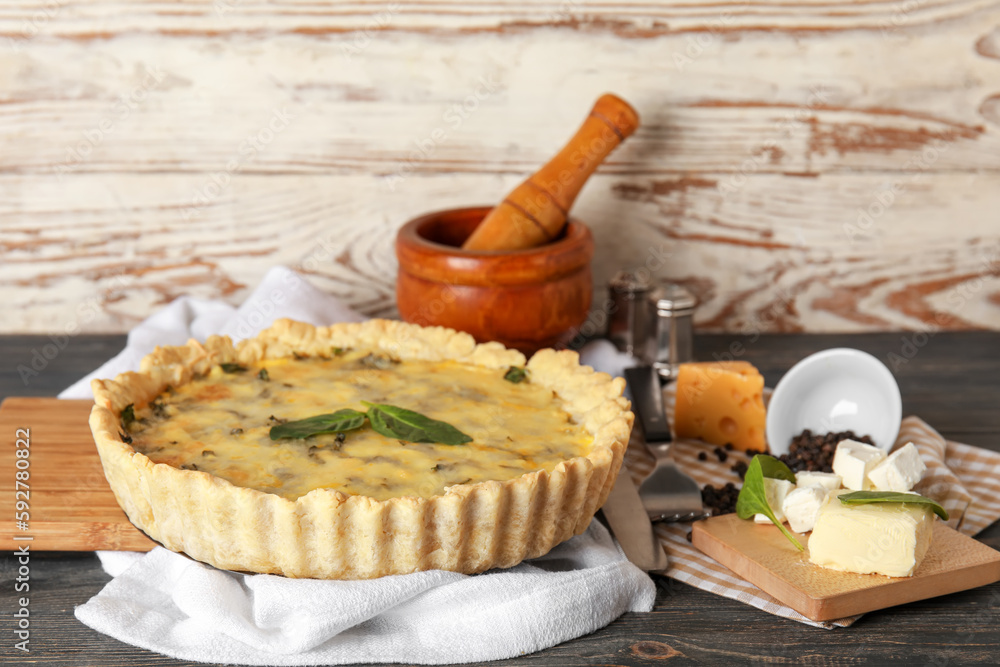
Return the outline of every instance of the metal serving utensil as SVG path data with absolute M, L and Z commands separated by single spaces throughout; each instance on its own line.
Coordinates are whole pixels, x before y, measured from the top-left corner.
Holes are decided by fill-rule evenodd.
M 629 561 L 647 572 L 663 574 L 669 565 L 665 550 L 654 532 L 639 495 L 627 469 L 622 465 L 618 477 L 601 511 L 606 521 Z
M 635 412 L 641 424 L 646 448 L 656 458 L 656 465 L 639 487 L 639 494 L 651 520 L 672 522 L 698 520 L 711 515 L 703 509 L 701 490 L 695 481 L 677 468 L 669 452 L 672 439 L 664 408 L 659 378 L 656 368 L 650 366 L 625 368 L 625 376 L 634 401 Z

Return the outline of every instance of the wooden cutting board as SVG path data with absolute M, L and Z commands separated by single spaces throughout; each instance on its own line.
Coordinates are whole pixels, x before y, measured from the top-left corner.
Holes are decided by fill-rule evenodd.
M 30 548 L 34 551 L 54 550 L 71 551 L 116 550 L 149 551 L 157 544 L 131 524 L 119 506 L 106 480 L 87 421 L 93 401 L 60 400 L 49 398 L 7 398 L 0 406 L 0 523 L 0 541 L 11 545 L 13 539 L 31 537 Z M 26 449 L 16 444 L 19 439 L 29 443 L 28 484 L 28 531 L 17 527 L 15 502 L 25 497 L 16 498 L 15 478 L 16 449 Z
M 815 621 L 831 620 L 978 587 L 1000 580 L 1000 553 L 936 520 L 928 553 L 912 577 L 901 578 L 840 572 L 818 567 L 808 561 L 808 536 L 795 534 L 807 551 L 799 552 L 775 526 L 758 524 L 730 514 L 696 522 L 693 527 L 692 541 L 694 546 L 785 604 Z

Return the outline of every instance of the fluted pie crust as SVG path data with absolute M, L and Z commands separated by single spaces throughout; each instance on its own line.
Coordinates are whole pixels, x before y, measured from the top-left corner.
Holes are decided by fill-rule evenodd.
M 212 336 L 203 344 L 193 340 L 184 346 L 158 348 L 142 361 L 140 371 L 121 374 L 113 380 L 93 380 L 94 402 L 90 424 L 109 484 L 130 520 L 162 545 L 223 569 L 326 579 L 362 579 L 434 569 L 471 573 L 507 567 L 546 553 L 556 545 L 584 531 L 609 494 L 622 462 L 634 418 L 623 395 L 624 381 L 580 365 L 574 351 L 541 350 L 527 362 L 531 382 L 549 388 L 571 418 L 594 437 L 588 453 L 558 463 L 551 471 L 539 470 L 503 481 L 485 481 L 455 485 L 429 498 L 406 496 L 380 500 L 321 487 L 293 500 L 275 494 L 235 485 L 210 473 L 155 463 L 129 445 L 120 425 L 121 413 L 128 405 L 145 406 L 169 386 L 179 387 L 222 363 L 247 364 L 295 355 L 324 355 L 333 347 L 369 350 L 401 360 L 453 361 L 493 369 L 525 365 L 524 355 L 495 343 L 476 344 L 470 335 L 439 327 L 427 328 L 385 319 L 320 327 L 282 319 L 256 337 L 234 346 L 228 337 Z

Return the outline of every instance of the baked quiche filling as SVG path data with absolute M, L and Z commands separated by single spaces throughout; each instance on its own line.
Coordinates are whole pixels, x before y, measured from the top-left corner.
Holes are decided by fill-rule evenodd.
M 501 370 L 451 361 L 397 360 L 360 351 L 338 351 L 328 358 L 316 357 L 265 359 L 248 365 L 222 364 L 190 382 L 165 391 L 145 406 L 136 406 L 126 426 L 132 447 L 153 461 L 183 469 L 204 471 L 233 483 L 294 500 L 318 488 L 331 488 L 348 495 L 363 495 L 379 500 L 409 496 L 428 498 L 443 493 L 449 486 L 490 480 L 505 481 L 539 469 L 552 470 L 559 462 L 589 454 L 594 436 L 573 420 L 552 390 Z M 449 424 L 473 439 L 461 445 L 410 442 L 385 437 L 368 426 L 347 432 L 322 434 L 300 439 L 270 437 L 273 426 L 346 409 L 365 411 L 367 403 L 395 405 Z
M 633 417 L 623 393 L 624 381 L 580 365 L 576 353 L 541 349 L 530 358 L 495 343 L 476 344 L 472 336 L 446 329 L 379 319 L 319 327 L 282 318 L 256 336 L 235 344 L 223 335 L 156 349 L 141 361 L 139 370 L 92 382 L 95 398 L 90 424 L 108 483 L 129 520 L 163 546 L 223 569 L 326 579 L 363 579 L 437 569 L 469 574 L 517 565 L 585 531 L 612 488 L 628 442 Z

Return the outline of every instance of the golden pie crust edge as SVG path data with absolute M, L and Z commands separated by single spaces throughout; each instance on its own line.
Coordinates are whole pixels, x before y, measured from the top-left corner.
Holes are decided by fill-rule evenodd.
M 141 361 L 140 371 L 92 382 L 95 403 L 89 422 L 108 481 L 125 514 L 138 527 L 166 547 L 223 569 L 278 574 L 297 578 L 362 579 L 434 569 L 471 573 L 506 567 L 545 554 L 556 545 L 584 531 L 609 494 L 623 460 L 634 418 L 622 393 L 625 381 L 580 365 L 575 351 L 540 350 L 527 363 L 531 381 L 557 391 L 567 411 L 595 437 L 589 454 L 558 463 L 552 471 L 536 471 L 505 481 L 489 481 L 452 486 L 432 498 L 398 497 L 380 501 L 366 496 L 349 496 L 332 489 L 316 489 L 295 500 L 233 484 L 212 474 L 155 463 L 121 440 L 120 413 L 129 404 L 144 406 L 170 385 L 178 386 L 224 362 L 253 363 L 261 359 L 326 354 L 334 347 L 362 349 L 389 354 L 402 360 L 455 361 L 496 369 L 526 365 L 524 356 L 497 343 L 476 344 L 470 335 L 439 327 L 425 327 L 388 320 L 373 320 L 320 327 L 285 319 L 235 347 L 228 337 L 211 336 L 204 345 L 192 339 L 185 346 L 159 347 Z

